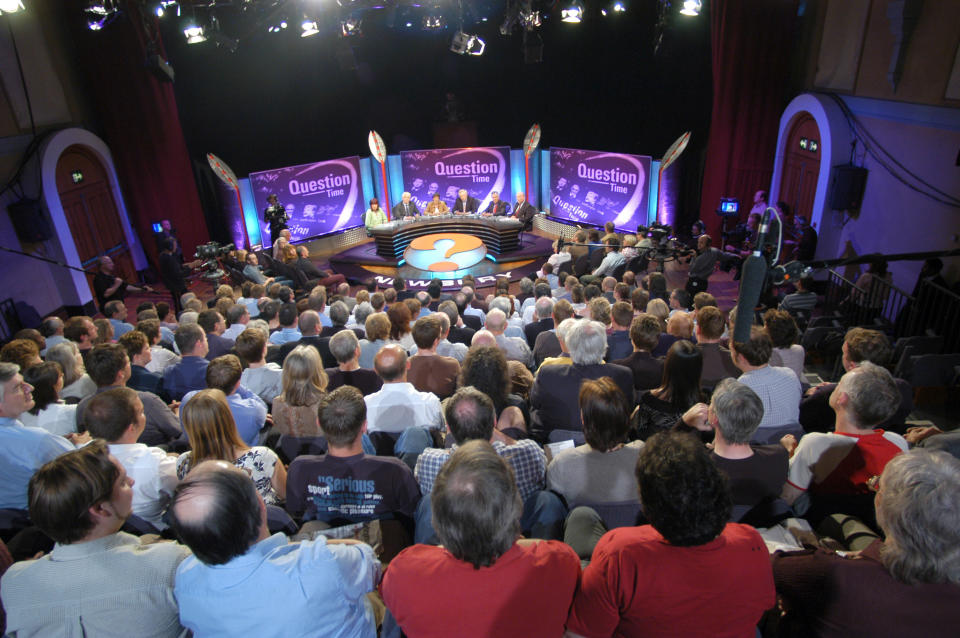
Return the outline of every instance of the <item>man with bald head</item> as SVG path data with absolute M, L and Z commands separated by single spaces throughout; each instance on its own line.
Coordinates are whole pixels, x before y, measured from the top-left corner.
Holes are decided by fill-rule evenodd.
M 375 589 L 382 569 L 370 546 L 351 539 L 337 540 L 321 538 L 290 544 L 284 533 L 269 534 L 265 505 L 249 475 L 224 461 L 207 461 L 195 467 L 177 487 L 169 511 L 171 526 L 194 555 L 182 562 L 176 572 L 175 593 L 179 606 L 181 624 L 197 635 L 236 635 L 253 634 L 376 637 L 376 624 L 365 594 Z
M 436 429 L 443 426 L 439 399 L 433 393 L 417 391 L 412 384 L 407 381 L 407 374 L 410 364 L 405 351 L 398 344 L 391 344 L 383 347 L 376 355 L 374 361 L 374 368 L 384 382 L 381 390 L 365 397 L 367 409 L 367 432 L 384 432 L 401 433 L 411 427 Z
M 108 302 L 117 300 L 122 302 L 129 290 L 139 292 L 146 291 L 153 292 L 149 286 L 138 286 L 126 283 L 123 279 L 115 275 L 115 264 L 109 256 L 104 255 L 98 258 L 98 269 L 93 281 L 93 285 L 99 308 L 106 314 L 105 307 Z
M 519 191 L 516 195 L 516 203 L 509 215 L 517 218 L 524 225 L 525 229 L 530 221 L 531 222 L 536 213 L 536 209 L 528 202 L 526 200 L 525 193 Z
M 487 314 L 485 329 L 494 335 L 497 345 L 504 353 L 507 359 L 519 361 L 529 368 L 533 365 L 533 355 L 525 339 L 518 337 L 509 337 L 505 335 L 508 324 L 506 314 L 501 309 L 494 309 Z

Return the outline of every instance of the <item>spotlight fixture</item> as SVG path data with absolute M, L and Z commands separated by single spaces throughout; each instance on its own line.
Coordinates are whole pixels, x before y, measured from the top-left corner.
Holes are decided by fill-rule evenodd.
M 172 6 L 176 6 L 177 10 L 177 15 L 179 15 L 180 10 L 179 5 L 177 0 L 161 0 L 155 8 L 155 13 L 157 17 L 162 18 L 165 14 L 166 10 Z
M 680 14 L 688 16 L 698 16 L 702 8 L 702 0 L 684 0 L 682 9 L 680 10 Z
M 566 7 L 561 10 L 561 21 L 574 24 L 579 23 L 582 21 L 584 13 L 584 9 L 580 0 L 573 0 Z
M 183 30 L 184 35 L 188 44 L 194 44 L 203 42 L 207 39 L 204 32 L 204 28 L 198 24 L 195 20 L 191 19 L 187 23 Z
M 102 29 L 118 15 L 119 9 L 115 0 L 100 0 L 89 2 L 84 8 L 84 12 L 88 15 L 87 25 L 90 30 L 97 31 Z
M 521 9 L 520 17 L 520 21 L 523 27 L 528 31 L 530 31 L 541 26 L 542 24 L 542 14 L 538 11 L 534 11 L 526 12 Z
M 446 25 L 444 18 L 438 14 L 431 15 L 428 15 L 423 18 L 423 28 L 428 30 L 441 29 L 445 27 Z
M 342 37 L 352 37 L 361 35 L 361 18 L 351 17 L 341 21 L 341 33 Z
M 109 16 L 117 10 L 116 8 L 110 0 L 95 0 L 89 3 L 84 9 L 85 12 L 91 15 L 98 16 Z
M 455 33 L 451 43 L 450 50 L 455 53 L 462 55 L 470 55 L 477 56 L 482 55 L 485 49 L 485 42 L 479 36 L 467 34 L 461 30 Z
M 604 17 L 612 14 L 615 15 L 626 11 L 626 5 L 620 0 L 613 0 L 608 6 L 601 9 L 601 13 Z
M 24 5 L 23 5 L 21 0 L 0 0 L 0 14 L 7 13 L 14 13 L 24 9 Z
M 318 33 L 319 33 L 318 25 L 316 21 L 310 19 L 305 17 L 301 25 L 302 32 L 301 33 L 301 37 L 304 38 L 309 37 Z

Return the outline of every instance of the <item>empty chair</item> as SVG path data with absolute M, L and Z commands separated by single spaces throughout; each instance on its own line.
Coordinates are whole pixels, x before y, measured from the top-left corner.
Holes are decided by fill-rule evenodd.
M 573 275 L 578 278 L 586 273 L 590 268 L 590 260 L 588 255 L 582 255 L 576 259 L 573 265 Z
M 595 248 L 589 255 L 589 259 L 590 271 L 595 270 L 600 264 L 603 260 L 605 256 L 605 251 L 599 248 Z
M 897 340 L 894 346 L 892 361 L 895 362 L 894 375 L 900 378 L 909 378 L 911 362 L 909 358 L 927 354 L 938 354 L 943 350 L 944 340 L 943 336 L 914 336 L 910 337 L 903 337 Z
M 618 282 L 622 280 L 624 272 L 626 271 L 626 265 L 627 267 L 626 261 L 618 266 L 614 268 L 614 269 L 610 276 L 616 279 Z

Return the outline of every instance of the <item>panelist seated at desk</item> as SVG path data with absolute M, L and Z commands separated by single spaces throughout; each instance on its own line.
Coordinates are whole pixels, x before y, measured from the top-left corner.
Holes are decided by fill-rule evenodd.
M 394 219 L 409 218 L 419 215 L 420 213 L 415 203 L 411 201 L 411 194 L 408 192 L 403 192 L 401 198 L 401 202 L 396 205 L 392 211 Z
M 519 221 L 525 224 L 533 219 L 537 212 L 536 208 L 526 201 L 525 193 L 519 192 L 516 196 L 517 201 L 511 212 L 507 214 L 512 217 L 516 217 Z
M 460 189 L 458 192 L 458 197 L 453 204 L 453 210 L 455 214 L 464 214 L 469 213 L 473 214 L 477 213 L 479 205 L 479 201 L 475 198 L 469 195 L 466 189 Z
M 481 214 L 484 216 L 502 216 L 507 214 L 508 210 L 508 204 L 499 198 L 499 193 L 496 191 L 491 191 L 491 201 Z
M 432 216 L 450 213 L 450 210 L 446 203 L 441 200 L 439 193 L 434 193 L 432 196 L 432 200 L 427 204 L 422 215 L 428 216 Z
M 381 209 L 377 198 L 372 198 L 369 202 L 370 208 L 364 213 L 364 222 L 365 226 L 368 231 L 377 226 L 388 222 L 385 211 Z

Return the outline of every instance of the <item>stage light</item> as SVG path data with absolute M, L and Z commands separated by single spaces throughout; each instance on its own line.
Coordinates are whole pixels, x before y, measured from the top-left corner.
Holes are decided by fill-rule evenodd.
M 90 18 L 87 23 L 89 29 L 93 31 L 98 31 L 102 29 L 105 25 L 108 19 L 105 18 Z
M 437 29 L 441 29 L 446 26 L 444 18 L 440 15 L 429 15 L 424 17 L 423 22 L 423 28 L 428 30 Z
M 411 22 L 406 22 L 405 25 L 407 28 L 411 28 L 413 25 L 413 23 Z
M 302 38 L 309 37 L 318 33 L 319 33 L 317 22 L 313 21 L 308 18 L 305 18 L 301 25 L 302 30 L 301 35 Z
M 352 37 L 361 35 L 361 19 L 352 17 L 351 17 L 341 22 L 341 35 L 344 37 Z
M 526 30 L 532 30 L 541 26 L 542 24 L 542 14 L 538 11 L 527 12 L 521 11 L 520 18 L 521 23 Z
M 688 16 L 698 16 L 702 8 L 702 0 L 684 0 L 682 9 L 680 10 L 680 14 Z
M 626 5 L 620 0 L 613 0 L 608 6 L 601 9 L 601 13 L 604 17 L 612 14 L 615 15 L 626 11 Z
M 206 38 L 203 27 L 198 25 L 194 20 L 189 20 L 186 27 L 182 29 L 188 44 L 194 44 L 206 41 Z
M 467 34 L 462 31 L 457 31 L 454 35 L 451 44 L 450 50 L 455 53 L 462 55 L 470 55 L 477 56 L 482 55 L 485 49 L 485 42 L 479 36 Z
M 91 2 L 85 7 L 84 11 L 89 14 L 97 16 L 107 16 L 114 12 L 115 9 L 109 0 L 104 0 L 102 1 L 97 1 Z
M 0 0 L 0 14 L 5 13 L 14 13 L 24 9 L 24 5 L 23 5 L 21 0 Z
M 561 21 L 574 24 L 582 22 L 584 11 L 582 3 L 578 0 L 574 0 L 565 8 L 561 9 Z

